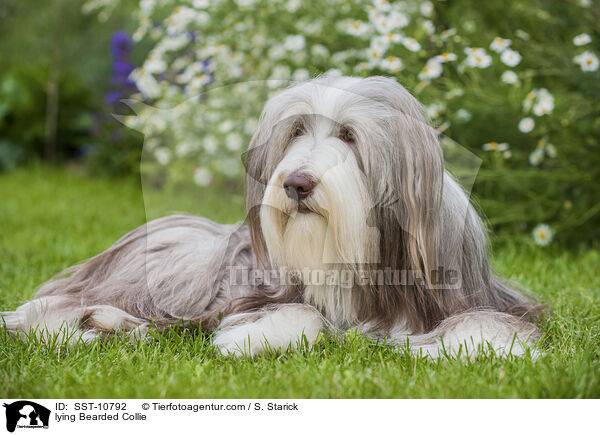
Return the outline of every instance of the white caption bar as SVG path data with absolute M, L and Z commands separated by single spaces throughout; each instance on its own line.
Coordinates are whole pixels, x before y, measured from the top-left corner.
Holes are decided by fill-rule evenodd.
M 227 434 L 237 433 L 284 434 L 294 433 L 313 434 L 375 433 L 392 429 L 396 433 L 453 433 L 457 430 L 462 434 L 491 434 L 522 433 L 587 433 L 591 429 L 597 430 L 597 413 L 600 403 L 596 400 L 577 401 L 559 400 L 322 400 L 243 399 L 239 400 L 181 399 L 139 399 L 111 400 L 75 399 L 61 400 L 39 399 L 4 399 L 3 421 L 7 430 L 19 435 L 36 434 L 83 434 L 156 433 L 173 434 L 177 431 L 202 434 L 214 429 Z

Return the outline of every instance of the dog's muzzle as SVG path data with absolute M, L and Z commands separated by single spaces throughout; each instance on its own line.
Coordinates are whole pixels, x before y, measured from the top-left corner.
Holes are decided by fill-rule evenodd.
M 315 182 L 308 176 L 298 172 L 295 172 L 286 177 L 284 181 L 283 186 L 287 196 L 291 199 L 299 201 L 306 199 L 312 192 L 315 186 Z

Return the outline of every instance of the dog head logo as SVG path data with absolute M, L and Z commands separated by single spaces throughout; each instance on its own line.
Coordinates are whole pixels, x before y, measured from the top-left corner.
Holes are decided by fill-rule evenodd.
M 16 428 L 48 428 L 49 424 L 50 410 L 41 405 L 31 401 L 24 401 L 17 401 L 10 404 L 4 404 L 6 416 L 6 427 L 9 432 L 14 432 Z

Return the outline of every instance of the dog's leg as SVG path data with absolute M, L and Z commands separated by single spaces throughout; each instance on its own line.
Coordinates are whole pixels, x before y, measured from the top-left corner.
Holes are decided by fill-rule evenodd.
M 326 321 L 318 310 L 308 305 L 302 304 L 283 304 L 256 312 L 236 314 L 226 317 L 219 326 L 215 334 L 214 343 L 224 355 L 253 356 L 263 353 L 268 350 L 285 350 L 300 347 L 304 336 L 310 347 L 316 340 L 319 332 L 326 327 Z
M 128 331 L 131 340 L 145 339 L 150 326 L 149 322 L 131 315 L 120 309 L 109 305 L 98 305 L 86 307 L 83 317 L 79 323 L 79 326 L 89 332 L 93 332 L 97 334 L 110 334 L 122 331 Z
M 8 330 L 19 335 L 33 333 L 40 339 L 47 339 L 58 336 L 59 342 L 67 341 L 73 343 L 82 340 L 88 342 L 93 340 L 104 334 L 111 334 L 120 330 L 130 330 L 133 338 L 142 338 L 146 335 L 148 323 L 129 314 L 115 307 L 107 305 L 84 306 L 80 304 L 78 299 L 67 296 L 47 296 L 32 300 L 19 307 L 16 311 L 0 313 L 0 318 Z
M 533 347 L 539 337 L 537 326 L 508 314 L 499 312 L 482 310 L 466 312 L 449 317 L 433 330 L 428 333 L 419 335 L 412 335 L 402 332 L 401 328 L 391 334 L 391 342 L 397 344 L 404 345 L 408 344 L 412 353 L 436 358 L 446 355 L 473 358 L 480 353 L 487 353 L 491 351 L 497 355 L 505 357 L 509 355 L 520 356 L 525 354 L 528 348 L 532 348 L 531 354 L 534 358 L 540 355 Z

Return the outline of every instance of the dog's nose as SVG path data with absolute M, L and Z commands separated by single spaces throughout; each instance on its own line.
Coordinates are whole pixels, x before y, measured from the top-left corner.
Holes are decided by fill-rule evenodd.
M 287 196 L 292 199 L 296 200 L 300 200 L 304 199 L 310 195 L 315 185 L 315 184 L 310 178 L 305 175 L 295 172 L 287 177 L 284 181 L 283 186 Z

